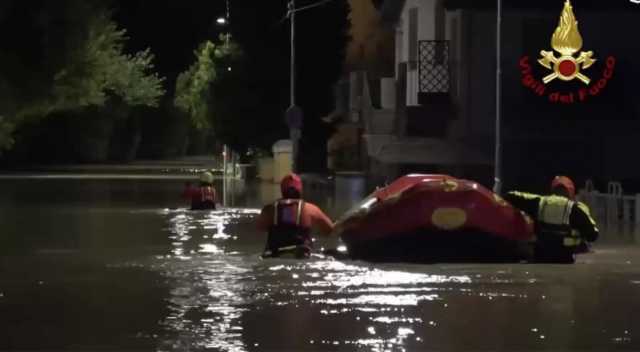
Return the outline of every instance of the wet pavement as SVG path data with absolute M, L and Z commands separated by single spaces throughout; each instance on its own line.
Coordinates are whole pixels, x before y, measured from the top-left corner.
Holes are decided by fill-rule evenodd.
M 0 350 L 301 351 L 517 351 L 607 351 L 640 350 L 640 236 L 628 226 L 606 228 L 596 253 L 580 256 L 576 265 L 376 264 L 317 256 L 307 261 L 259 259 L 265 236 L 257 232 L 252 223 L 261 204 L 276 199 L 278 186 L 234 181 L 225 185 L 228 208 L 211 212 L 189 212 L 179 200 L 183 182 L 178 179 L 34 179 L 0 179 Z M 311 192 L 310 198 L 337 216 L 357 199 Z M 340 244 L 334 239 L 321 239 L 317 246 L 330 248 Z

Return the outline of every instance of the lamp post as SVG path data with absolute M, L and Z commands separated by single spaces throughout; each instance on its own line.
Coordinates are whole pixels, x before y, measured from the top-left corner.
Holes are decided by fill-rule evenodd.
M 493 189 L 494 193 L 499 194 L 501 193 L 502 185 L 502 150 L 501 131 L 501 97 L 502 93 L 501 76 L 501 48 L 502 4 L 502 0 L 497 0 L 496 36 L 496 105 L 495 128 L 495 145 L 494 168 L 494 185 Z
M 296 57 L 295 46 L 295 0 L 290 0 L 288 7 L 289 7 L 290 25 L 290 54 L 291 58 L 290 63 L 290 85 L 291 89 L 290 94 L 290 106 L 295 106 L 295 97 L 296 99 L 295 90 L 295 61 Z
M 289 0 L 288 5 L 287 17 L 290 19 L 291 30 L 290 45 L 291 46 L 290 53 L 291 57 L 290 62 L 290 105 L 285 114 L 285 120 L 288 125 L 293 146 L 293 155 L 292 170 L 297 173 L 298 169 L 297 160 L 298 154 L 299 140 L 301 137 L 304 117 L 302 109 L 296 105 L 296 74 L 295 35 L 295 16 L 296 12 L 308 10 L 317 7 L 322 6 L 334 0 L 323 0 L 316 3 L 299 8 L 295 8 L 295 0 Z
M 295 15 L 296 11 L 295 6 L 295 0 L 290 0 L 288 4 L 288 11 L 287 13 L 290 20 L 291 29 L 290 30 L 290 105 L 285 114 L 285 120 L 289 128 L 290 138 L 292 142 L 292 172 L 298 172 L 298 166 L 297 159 L 298 157 L 299 141 L 301 134 L 303 119 L 303 113 L 301 108 L 296 105 L 296 62 L 295 39 Z
M 223 156 L 223 169 L 222 173 L 223 179 L 223 205 L 227 207 L 227 172 L 228 166 L 227 160 L 229 153 L 228 147 L 225 143 L 223 146 L 222 158 Z M 229 30 L 230 18 L 230 11 L 229 0 L 226 0 L 226 13 L 224 17 L 219 17 L 216 19 L 216 23 L 221 26 L 225 26 L 227 30 L 227 34 L 225 40 L 225 45 L 229 44 L 229 36 L 230 28 Z M 234 168 L 235 171 L 235 165 Z
M 224 25 L 228 24 L 230 17 L 230 11 L 229 0 L 226 0 L 226 12 L 224 17 L 221 16 L 217 18 L 216 22 L 220 25 Z

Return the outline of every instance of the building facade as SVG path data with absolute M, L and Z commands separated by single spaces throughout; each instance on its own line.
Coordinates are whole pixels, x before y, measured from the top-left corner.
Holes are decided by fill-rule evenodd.
M 640 103 L 635 97 L 640 76 L 640 67 L 636 59 L 640 53 L 640 44 L 633 39 L 633 26 L 640 18 L 640 6 L 627 1 L 610 2 L 574 0 L 567 13 L 564 0 L 536 2 L 503 0 L 504 8 L 502 23 L 502 95 L 504 179 L 507 186 L 518 187 L 525 185 L 542 190 L 553 175 L 566 174 L 574 177 L 581 186 L 586 179 L 593 179 L 602 184 L 611 180 L 622 180 L 631 188 L 640 177 L 640 167 L 631 160 L 629 152 L 635 150 L 640 134 Z M 459 129 L 473 140 L 493 145 L 490 141 L 495 125 L 496 1 L 472 1 L 450 0 L 444 2 L 446 17 L 450 24 L 457 23 L 455 33 L 451 39 L 457 49 L 456 60 L 458 99 L 464 128 Z M 550 60 L 559 60 L 563 55 L 552 46 L 552 36 L 561 24 L 560 16 L 573 16 L 571 23 L 577 21 L 575 28 L 563 28 L 578 32 L 582 40 L 572 55 L 578 60 L 577 67 L 584 80 L 576 79 L 564 80 L 552 77 L 555 66 L 551 62 L 547 68 L 539 62 L 544 61 L 543 50 L 554 57 Z M 587 64 L 581 63 L 579 57 L 590 52 L 595 62 Z
M 577 28 L 582 38 L 581 46 L 575 50 L 573 63 L 586 81 L 553 79 L 544 84 L 544 78 L 554 73 L 555 64 L 551 61 L 548 68 L 540 64 L 542 50 L 550 52 L 555 60 L 563 56 L 552 48 L 551 38 L 559 24 L 566 0 L 527 3 L 516 0 L 503 0 L 502 55 L 502 87 L 503 177 L 506 188 L 525 188 L 543 190 L 549 178 L 556 174 L 566 174 L 574 177 L 580 184 L 589 178 L 597 181 L 623 180 L 630 184 L 640 178 L 640 168 L 630 157 L 640 136 L 640 101 L 635 96 L 640 78 L 640 65 L 636 63 L 640 46 L 633 38 L 633 25 L 640 17 L 640 6 L 627 1 L 611 2 L 576 0 L 572 10 L 578 22 Z M 395 76 L 377 80 L 362 78 L 350 94 L 360 98 L 350 108 L 361 116 L 371 173 L 390 178 L 406 172 L 445 172 L 476 179 L 488 186 L 493 184 L 493 161 L 496 125 L 496 1 L 474 0 L 387 0 L 379 8 L 385 24 L 395 29 Z M 579 56 L 589 51 L 595 61 L 588 64 Z

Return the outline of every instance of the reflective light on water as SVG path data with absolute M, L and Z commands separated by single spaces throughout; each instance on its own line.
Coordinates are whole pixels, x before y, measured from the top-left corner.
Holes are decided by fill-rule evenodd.
M 416 306 L 421 300 L 432 301 L 438 299 L 438 295 L 432 295 L 364 295 L 352 298 L 324 299 L 314 301 L 313 303 L 333 305 L 346 305 L 350 306 L 361 305 L 373 305 L 396 306 Z
M 421 323 L 424 321 L 420 318 L 412 318 L 381 316 L 380 317 L 370 318 L 370 320 L 376 322 L 385 324 L 402 323 L 411 323 L 409 324 L 417 323 Z
M 413 350 L 408 346 L 421 342 L 412 338 L 418 330 L 423 331 L 424 327 L 436 328 L 438 324 L 433 320 L 425 325 L 418 306 L 429 305 L 442 300 L 442 294 L 450 292 L 477 296 L 487 291 L 476 292 L 467 286 L 477 280 L 487 280 L 483 277 L 472 279 L 470 275 L 451 275 L 393 270 L 387 270 L 364 263 L 329 260 L 313 260 L 304 262 L 296 261 L 275 263 L 267 266 L 257 274 L 257 279 L 268 283 L 263 287 L 257 288 L 255 305 L 270 304 L 275 311 L 288 311 L 289 307 L 299 307 L 306 311 L 316 311 L 323 317 L 342 320 L 349 319 L 362 328 L 369 337 L 359 336 L 355 333 L 335 336 L 323 335 L 324 339 L 313 339 L 314 344 L 335 346 L 336 341 L 345 346 L 353 345 L 371 351 L 392 351 Z M 320 320 L 313 323 L 322 326 L 327 323 Z M 490 293 L 498 297 L 500 293 Z
M 640 350 L 633 328 L 639 325 L 640 293 L 639 248 L 598 244 L 595 254 L 580 257 L 577 265 L 408 265 L 340 261 L 316 254 L 308 261 L 258 259 L 266 236 L 257 233 L 253 221 L 259 209 L 223 209 L 215 211 L 192 212 L 185 209 L 157 209 L 167 199 L 174 200 L 182 188 L 181 182 L 166 186 L 168 194 L 157 193 L 158 184 L 102 183 L 90 187 L 74 186 L 61 193 L 57 182 L 37 189 L 38 198 L 24 191 L 37 183 L 4 186 L 1 245 L 11 255 L 0 257 L 0 313 L 0 350 L 28 350 L 30 341 L 43 340 L 40 350 L 49 350 L 51 342 L 84 350 L 111 349 L 174 351 L 295 351 L 312 350 L 321 351 L 524 350 Z M 103 308 L 105 329 L 94 340 L 95 329 L 84 330 L 73 323 L 94 320 L 97 307 Z M 335 248 L 339 243 L 333 239 L 319 239 L 317 247 Z M 70 202 L 56 198 L 59 193 L 72 198 Z M 250 205 L 263 204 L 263 199 L 252 198 Z M 145 348 L 128 348 L 140 342 Z
M 416 334 L 415 333 L 414 329 L 403 327 L 400 328 L 398 328 L 397 336 L 401 339 L 406 338 L 410 335 Z
M 224 252 L 220 249 L 214 244 L 199 244 L 200 248 L 199 252 L 202 253 L 219 254 Z
M 246 211 L 240 210 L 224 210 L 209 212 L 195 212 L 187 214 L 177 212 L 169 213 L 169 236 L 172 240 L 172 250 L 173 258 L 158 257 L 153 266 L 167 277 L 173 285 L 169 302 L 171 312 L 162 323 L 169 332 L 160 347 L 172 350 L 197 349 L 211 349 L 223 351 L 239 352 L 248 350 L 242 338 L 243 330 L 241 323 L 242 314 L 246 309 L 240 307 L 246 302 L 241 292 L 246 291 L 247 285 L 243 280 L 250 268 L 250 263 L 231 253 L 225 253 L 226 242 L 234 240 L 234 236 L 225 233 L 226 226 L 238 221 Z M 187 249 L 197 254 L 188 261 L 180 260 Z M 205 234 L 212 230 L 216 231 L 212 236 Z M 207 237 L 209 241 L 198 241 Z
M 300 329 L 298 345 L 290 350 L 302 350 L 305 346 L 328 350 L 409 351 L 447 345 L 432 345 L 437 341 L 442 342 L 442 333 L 461 329 L 451 317 L 463 315 L 470 307 L 481 308 L 481 315 L 492 314 L 496 308 L 511 307 L 516 304 L 532 307 L 547 299 L 560 309 L 571 305 L 558 305 L 555 297 L 564 297 L 562 291 L 542 289 L 550 280 L 547 276 L 542 281 L 536 269 L 499 266 L 479 268 L 472 266 L 417 266 L 379 265 L 349 261 L 339 261 L 317 254 L 307 261 L 283 260 L 259 260 L 260 243 L 247 248 L 237 246 L 246 234 L 237 232 L 237 226 L 247 226 L 258 211 L 232 209 L 208 212 L 169 211 L 165 213 L 171 247 L 170 256 L 157 256 L 154 265 L 173 285 L 169 302 L 171 313 L 163 322 L 168 331 L 161 346 L 167 350 L 186 349 L 209 349 L 233 352 L 271 348 L 269 335 L 284 330 Z M 539 345 L 547 345 L 558 339 L 558 333 L 540 330 L 540 321 L 531 322 L 523 321 L 519 329 Z M 629 331 L 617 330 L 621 333 L 606 336 L 612 343 L 629 345 L 632 341 Z M 465 337 L 483 342 L 484 334 L 469 332 Z M 477 327 L 481 318 L 466 317 Z M 629 285 L 638 285 L 639 280 L 628 280 Z

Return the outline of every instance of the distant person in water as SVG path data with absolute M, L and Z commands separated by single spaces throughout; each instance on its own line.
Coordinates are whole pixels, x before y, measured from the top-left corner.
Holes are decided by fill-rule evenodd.
M 190 182 L 185 183 L 185 189 L 183 192 L 183 198 L 185 198 L 191 202 L 191 210 L 211 210 L 216 209 L 216 192 L 213 186 L 213 175 L 209 172 L 203 172 L 200 176 L 200 183 L 198 187 L 192 186 Z
M 277 257 L 284 252 L 293 252 L 298 257 L 309 257 L 312 247 L 312 229 L 324 235 L 328 235 L 332 232 L 334 224 L 331 220 L 319 207 L 302 199 L 302 182 L 299 176 L 293 173 L 284 177 L 281 183 L 282 198 L 271 204 L 265 206 L 262 210 L 257 222 L 258 229 L 268 234 L 264 257 Z

